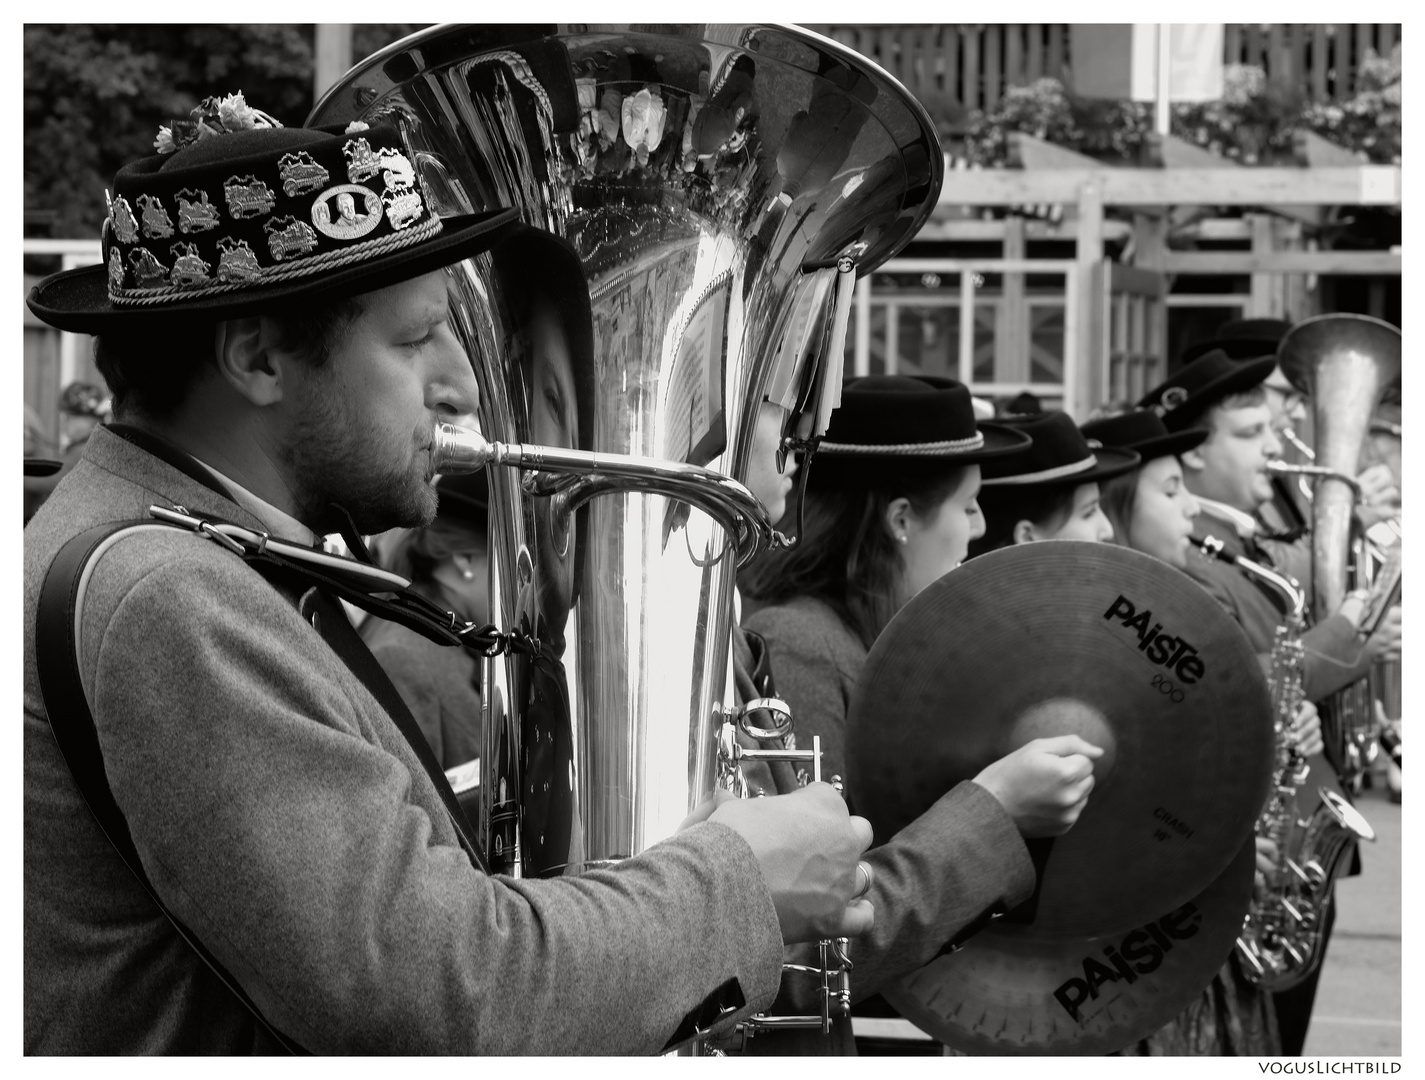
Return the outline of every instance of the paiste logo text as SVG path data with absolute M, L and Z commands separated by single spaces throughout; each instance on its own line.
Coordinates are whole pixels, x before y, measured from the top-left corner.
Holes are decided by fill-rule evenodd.
M 1185 638 L 1164 633 L 1162 624 L 1153 621 L 1151 610 L 1145 608 L 1139 612 L 1134 603 L 1120 594 L 1103 616 L 1107 620 L 1118 619 L 1124 628 L 1135 631 L 1138 639 L 1137 648 L 1153 663 L 1161 666 L 1175 674 L 1179 682 L 1186 684 L 1196 683 L 1204 673 L 1205 667 L 1195 648 Z
M 1122 981 L 1131 984 L 1157 970 L 1177 942 L 1193 938 L 1202 927 L 1202 914 L 1193 902 L 1189 902 L 1171 913 L 1129 932 L 1115 945 L 1104 946 L 1102 953 L 1106 960 L 1094 955 L 1084 956 L 1081 961 L 1082 977 L 1071 977 L 1054 991 L 1054 996 L 1071 1018 L 1077 1022 L 1086 1003 L 1097 1000 L 1104 984 Z

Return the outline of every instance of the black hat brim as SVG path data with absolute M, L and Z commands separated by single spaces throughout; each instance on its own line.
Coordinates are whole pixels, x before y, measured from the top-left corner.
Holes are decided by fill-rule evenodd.
M 442 230 L 430 239 L 362 261 L 337 271 L 319 273 L 267 286 L 259 285 L 231 292 L 155 305 L 116 306 L 109 300 L 107 267 L 100 265 L 83 267 L 49 276 L 33 288 L 26 303 L 39 319 L 61 330 L 86 334 L 163 324 L 177 317 L 218 320 L 279 312 L 292 307 L 308 308 L 313 302 L 359 295 L 410 280 L 484 251 L 504 237 L 516 223 L 517 211 L 509 208 L 475 214 L 451 215 L 441 218 Z
M 1207 439 L 1210 433 L 1206 428 L 1195 427 L 1161 436 L 1144 440 L 1125 448 L 1137 453 L 1143 463 L 1168 455 L 1179 455 L 1187 450 L 1194 449 Z
M 1076 485 L 1101 482 L 1126 473 L 1139 467 L 1143 459 L 1135 451 L 1104 447 L 1091 450 L 1097 462 L 1090 469 L 1045 479 L 1024 480 L 1013 475 L 983 479 L 984 486 L 1011 488 L 1018 487 L 1042 487 Z
M 1275 355 L 1258 359 L 1235 362 L 1230 370 L 1197 388 L 1185 402 L 1177 408 L 1166 412 L 1163 416 L 1164 425 L 1174 432 L 1182 431 L 1206 413 L 1209 408 L 1225 397 L 1249 390 L 1265 382 L 1276 366 Z
M 49 477 L 60 471 L 64 463 L 58 460 L 41 458 L 32 458 L 26 457 L 24 461 L 24 477 Z

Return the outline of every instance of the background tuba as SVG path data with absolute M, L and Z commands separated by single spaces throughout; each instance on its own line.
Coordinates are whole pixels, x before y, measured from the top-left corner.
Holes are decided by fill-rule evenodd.
M 327 124 L 383 115 L 402 124 L 423 189 L 440 214 L 510 206 L 538 230 L 455 268 L 457 323 L 476 369 L 484 459 L 519 467 L 491 470 L 491 612 L 503 630 L 518 632 L 531 646 L 485 662 L 482 824 L 491 869 L 511 875 L 559 875 L 630 856 L 665 837 L 730 774 L 718 740 L 731 713 L 729 647 L 735 566 L 771 534 L 765 515 L 742 487 L 763 395 L 791 408 L 786 434 L 815 438 L 836 399 L 851 285 L 909 241 L 936 203 L 944 166 L 927 113 L 885 72 L 835 43 L 796 29 L 764 25 L 624 27 L 439 26 L 401 41 L 356 66 L 318 103 L 308 123 Z
M 1310 399 L 1315 457 L 1310 465 L 1293 469 L 1316 478 L 1311 499 L 1311 612 L 1318 621 L 1337 610 L 1351 588 L 1372 588 L 1378 561 L 1354 514 L 1358 492 L 1353 480 L 1362 467 L 1374 419 L 1388 386 L 1399 383 L 1401 372 L 1401 337 L 1398 329 L 1382 320 L 1356 314 L 1332 314 L 1310 318 L 1293 326 L 1278 345 L 1278 364 L 1289 381 Z M 1374 703 L 1387 674 L 1378 670 L 1371 677 L 1332 695 L 1321 712 L 1328 756 L 1347 786 L 1356 787 L 1377 751 L 1379 734 Z M 1390 665 L 1398 681 L 1399 666 Z

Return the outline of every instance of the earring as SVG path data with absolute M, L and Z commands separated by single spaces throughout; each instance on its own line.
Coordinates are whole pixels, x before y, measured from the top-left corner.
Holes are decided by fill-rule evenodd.
M 898 542 L 905 545 L 908 541 L 908 536 L 904 534 L 900 534 L 897 536 Z
M 473 570 L 467 566 L 461 570 L 462 579 L 466 581 L 470 581 L 474 579 L 475 575 Z
M 471 581 L 475 578 L 475 573 L 468 560 L 468 557 L 464 558 L 455 555 L 452 560 L 459 571 L 463 580 L 467 581 Z

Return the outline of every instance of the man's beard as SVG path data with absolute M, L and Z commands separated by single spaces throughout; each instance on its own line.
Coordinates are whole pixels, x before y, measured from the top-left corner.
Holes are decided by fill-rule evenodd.
M 294 476 L 294 493 L 299 519 L 320 535 L 338 531 L 344 523 L 334 505 L 346 511 L 360 534 L 370 535 L 398 527 L 423 527 L 434 519 L 437 502 L 429 453 L 423 457 L 418 451 L 422 444 L 414 431 L 407 446 L 389 449 L 376 444 L 365 425 L 354 416 L 339 391 L 329 395 L 311 394 L 304 414 L 293 428 L 283 455 Z

